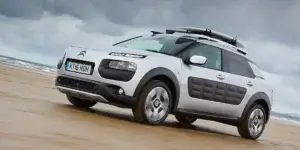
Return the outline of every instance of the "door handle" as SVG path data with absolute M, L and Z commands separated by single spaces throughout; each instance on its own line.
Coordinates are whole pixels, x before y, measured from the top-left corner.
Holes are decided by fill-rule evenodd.
M 216 76 L 218 77 L 217 78 L 221 80 L 223 80 L 225 78 L 224 75 L 220 74 Z
M 252 86 L 253 86 L 252 82 L 250 80 L 249 82 L 248 80 L 247 85 L 251 87 Z

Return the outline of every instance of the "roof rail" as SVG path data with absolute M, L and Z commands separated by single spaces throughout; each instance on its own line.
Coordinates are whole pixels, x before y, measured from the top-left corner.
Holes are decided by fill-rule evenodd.
M 180 33 L 184 33 L 197 34 L 203 35 L 220 40 L 229 44 L 235 46 L 239 48 L 245 48 L 244 44 L 235 37 L 232 37 L 223 33 L 222 33 L 208 29 L 201 28 L 189 27 L 176 27 L 176 30 L 171 29 L 167 29 L 166 32 L 168 34 L 172 34 L 176 32 Z
M 249 53 L 243 49 L 237 48 L 237 52 L 242 53 L 240 54 L 246 55 Z

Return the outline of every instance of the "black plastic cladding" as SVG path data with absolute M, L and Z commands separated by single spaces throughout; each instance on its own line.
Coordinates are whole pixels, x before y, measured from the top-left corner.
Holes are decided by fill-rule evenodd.
M 76 77 L 58 76 L 55 83 L 56 86 L 61 86 L 69 88 L 83 91 L 103 96 L 104 98 L 110 102 L 110 104 L 120 107 L 131 108 L 135 103 L 137 99 L 134 97 L 124 95 L 120 95 L 116 92 L 119 87 L 118 86 L 91 80 Z
M 189 77 L 188 80 L 188 91 L 190 96 L 194 98 L 205 99 L 203 100 L 213 101 L 230 104 L 235 105 L 237 105 L 241 103 L 246 93 L 247 89 L 243 87 L 235 86 L 237 85 L 226 84 L 224 83 L 206 79 L 194 77 Z
M 99 89 L 96 83 L 80 80 L 66 77 L 60 76 L 58 76 L 56 80 L 56 84 L 60 86 L 64 86 L 65 87 L 74 89 L 79 90 L 86 92 L 92 93 L 94 94 L 98 94 Z

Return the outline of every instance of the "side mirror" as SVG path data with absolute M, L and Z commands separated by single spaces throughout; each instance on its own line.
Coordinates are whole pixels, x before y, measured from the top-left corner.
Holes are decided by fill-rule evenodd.
M 201 65 L 205 64 L 205 63 L 207 59 L 206 57 L 197 55 L 193 55 L 195 56 L 190 57 L 190 63 L 194 64 L 198 64 Z

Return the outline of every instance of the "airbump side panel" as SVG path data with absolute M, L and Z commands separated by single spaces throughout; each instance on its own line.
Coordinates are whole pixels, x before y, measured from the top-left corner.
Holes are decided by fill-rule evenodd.
M 241 103 L 245 95 L 247 90 L 246 88 L 230 84 L 228 84 L 211 80 L 209 80 L 201 78 L 193 77 L 189 77 L 188 80 L 188 90 L 189 94 L 192 98 L 196 98 L 205 100 L 218 102 L 230 104 L 235 105 L 237 105 Z

